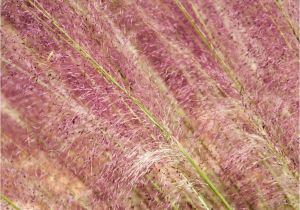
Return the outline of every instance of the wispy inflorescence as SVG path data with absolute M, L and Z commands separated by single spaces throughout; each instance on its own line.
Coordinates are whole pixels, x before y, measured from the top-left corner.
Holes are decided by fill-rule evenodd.
M 1 6 L 1 209 L 197 209 L 299 209 L 299 141 L 297 132 L 299 111 L 299 31 L 299 2 L 295 0 L 288 1 L 270 0 L 150 0 L 111 0 L 107 1 L 85 0 L 2 0 Z

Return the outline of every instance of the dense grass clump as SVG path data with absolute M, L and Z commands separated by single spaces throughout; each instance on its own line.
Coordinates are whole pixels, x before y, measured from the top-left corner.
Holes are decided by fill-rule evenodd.
M 239 1 L 235 0 L 161 0 L 125 0 L 93 1 L 77 0 L 64 1 L 52 0 L 2 0 L 1 5 L 1 198 L 1 208 L 14 209 L 220 209 L 299 209 L 299 203 L 299 141 L 297 135 L 299 109 L 298 78 L 299 58 L 298 1 L 256 0 Z

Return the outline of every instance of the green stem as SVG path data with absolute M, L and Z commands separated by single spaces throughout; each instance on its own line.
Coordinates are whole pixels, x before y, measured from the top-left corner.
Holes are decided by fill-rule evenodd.
M 0 191 L 0 196 L 2 200 L 3 200 L 8 204 L 14 209 L 17 210 L 22 210 L 15 204 L 14 203 L 10 198 L 9 198 L 2 193 Z

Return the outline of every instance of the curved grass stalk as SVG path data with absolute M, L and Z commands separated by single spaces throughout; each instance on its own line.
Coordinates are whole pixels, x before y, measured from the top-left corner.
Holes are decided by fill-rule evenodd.
M 191 122 L 185 111 L 178 106 L 173 107 L 175 108 L 176 112 L 179 116 L 184 118 L 184 126 L 193 133 L 194 127 Z M 202 69 L 201 64 L 199 64 L 202 72 L 214 85 L 216 90 L 222 95 L 227 95 L 217 84 L 213 78 Z M 209 156 L 212 157 L 215 162 L 220 166 L 220 163 L 216 160 L 214 156 L 201 139 L 199 139 L 200 144 L 201 144 L 208 153 Z M 156 84 L 160 91 L 164 93 L 168 92 L 167 88 L 163 81 L 159 81 L 158 84 Z M 234 188 L 237 193 L 239 188 L 237 186 L 231 178 L 232 177 L 228 177 L 229 181 L 231 182 L 234 187 Z M 167 42 L 168 39 L 161 34 L 158 34 L 163 41 Z M 182 70 L 184 74 L 188 79 L 190 77 L 189 76 L 187 72 L 183 70 Z M 213 36 L 212 33 L 208 32 L 211 40 Z M 250 204 L 247 203 L 248 209 L 251 209 Z M 196 9 L 192 4 L 194 12 L 196 12 Z M 203 25 L 204 25 L 204 21 L 202 19 L 200 20 Z M 154 77 L 160 77 L 154 73 L 151 73 L 156 76 Z M 197 14 L 197 18 L 202 18 L 199 16 L 201 15 Z M 178 51 L 178 49 L 174 47 L 173 49 Z M 177 98 L 173 99 L 176 101 L 175 103 L 177 102 Z M 127 106 L 130 110 L 131 109 L 128 104 Z M 131 112 L 135 115 L 134 111 Z M 148 70 L 152 71 L 154 70 L 150 69 Z M 197 93 L 197 97 L 201 97 L 198 95 Z M 172 102 L 173 98 L 170 99 Z
M 12 200 L 2 193 L 0 191 L 0 196 L 2 200 L 3 200 L 14 209 L 16 210 L 20 210 L 22 209 L 18 207 Z
M 193 192 L 194 192 L 198 199 L 201 203 L 204 209 L 206 210 L 210 210 L 211 208 L 210 209 L 207 203 L 206 204 L 205 198 L 194 189 L 194 187 L 191 188 Z M 183 174 L 182 175 L 187 182 L 188 182 L 188 181 L 187 177 Z
M 184 117 L 184 126 L 189 130 L 194 130 L 193 126 L 190 121 L 185 112 L 181 107 L 175 106 L 176 113 L 181 117 Z M 203 206 L 207 209 L 209 209 L 208 205 L 205 202 L 204 198 L 197 192 L 193 186 L 191 186 L 192 191 L 196 194 L 198 199 L 202 205 Z M 163 81 L 159 81 L 157 85 L 160 91 L 164 93 L 168 91 Z M 200 144 L 208 151 L 208 155 L 212 157 L 216 163 L 215 157 L 211 153 L 211 152 L 200 138 L 199 140 Z M 225 96 L 227 94 L 221 90 L 212 78 L 204 71 L 203 72 L 214 84 L 217 90 L 222 92 Z M 127 107 L 136 118 L 139 119 L 139 118 L 132 109 L 127 103 L 128 102 L 124 101 Z M 235 190 L 238 191 L 238 187 L 237 186 L 231 178 L 230 177 L 228 178 L 234 187 Z M 187 78 L 189 76 L 186 71 L 184 74 L 185 74 Z M 160 37 L 165 41 L 166 41 L 166 37 Z M 209 33 L 210 37 L 210 39 L 212 39 L 212 35 L 213 34 Z M 248 209 L 250 209 L 249 205 L 247 202 Z M 193 5 L 193 9 L 195 12 L 195 8 Z M 204 24 L 203 20 L 202 19 L 202 24 Z M 80 7 L 76 7 L 77 10 Z M 198 15 L 197 18 L 201 18 Z M 173 101 L 173 98 L 169 99 Z M 177 103 L 177 99 L 174 99 Z M 219 161 L 217 164 L 220 165 Z M 189 182 L 187 178 L 185 179 Z M 152 69 L 149 71 L 153 71 Z M 161 34 L 158 35 L 162 36 Z M 155 139 L 154 137 L 151 138 Z M 79 9 L 82 10 L 82 8 Z M 174 49 L 178 50 L 175 48 L 174 48 Z
M 198 176 L 204 180 L 210 188 L 220 200 L 225 207 L 230 210 L 233 209 L 223 195 L 218 190 L 213 183 L 188 152 L 182 145 L 180 142 L 175 139 L 171 134 L 156 118 L 152 112 L 150 112 L 140 100 L 132 95 L 129 91 L 118 83 L 111 74 L 104 69 L 81 45 L 72 38 L 48 12 L 38 1 L 32 0 L 27 0 L 31 5 L 52 23 L 65 38 L 65 41 L 73 48 L 84 58 L 89 62 L 96 71 L 102 75 L 107 82 L 112 84 L 118 88 L 122 92 L 145 114 L 150 121 L 152 123 L 160 130 L 166 141 L 171 142 L 175 142 L 175 143 L 179 150 L 192 166 L 196 172 Z
M 175 140 L 176 145 L 177 143 L 178 148 L 183 155 L 185 156 L 196 171 L 199 176 L 207 183 L 210 188 L 219 198 L 227 209 L 229 209 L 233 210 L 233 209 L 230 205 L 225 198 L 218 190 L 214 185 L 207 175 L 204 172 L 198 165 L 196 162 L 188 152 L 179 142 Z
M 181 107 L 175 106 L 176 113 L 181 117 L 184 117 L 184 126 L 189 130 L 194 130 L 193 126 L 190 121 L 185 112 Z M 192 191 L 196 194 L 198 199 L 202 205 L 203 206 L 209 208 L 204 199 L 195 189 L 192 185 L 191 187 Z M 208 155 L 212 157 L 216 163 L 220 166 L 220 163 L 216 161 L 215 157 L 213 155 L 202 140 L 200 138 L 199 140 L 198 140 L 200 143 L 208 153 Z M 157 85 L 160 91 L 164 93 L 168 91 L 163 81 L 159 81 Z M 211 77 L 203 70 L 202 69 L 203 72 L 210 80 L 215 86 L 217 90 L 222 92 L 222 94 L 226 95 L 226 93 L 222 91 Z M 229 181 L 231 182 L 233 186 L 235 191 L 238 192 L 238 188 L 239 189 L 232 179 L 228 176 Z M 139 119 L 139 118 L 127 103 L 127 102 L 124 101 L 127 107 L 136 118 Z M 165 41 L 167 40 L 164 36 L 160 38 Z M 251 209 L 249 204 L 247 202 L 248 209 Z M 189 76 L 186 71 L 185 74 L 187 78 Z M 210 39 L 212 39 L 212 35 L 210 32 Z M 155 77 L 159 76 L 154 73 Z M 192 203 L 191 199 L 189 199 L 189 202 Z M 203 20 L 202 19 L 202 24 L 204 24 Z M 177 50 L 179 49 L 175 48 L 173 49 Z M 155 136 L 151 138 L 155 139 Z M 172 102 L 173 98 L 170 99 Z M 159 34 L 157 34 L 161 36 L 163 35 Z M 152 69 L 149 71 L 153 71 Z M 176 99 L 174 99 L 177 103 Z M 194 6 L 193 9 L 195 10 Z M 199 18 L 201 17 L 196 16 Z M 75 8 L 78 9 L 78 7 Z M 81 7 L 80 10 L 82 9 Z

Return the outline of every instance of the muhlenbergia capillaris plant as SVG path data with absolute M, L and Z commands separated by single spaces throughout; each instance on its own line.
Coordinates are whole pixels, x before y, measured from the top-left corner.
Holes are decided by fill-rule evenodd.
M 139 0 L 2 0 L 1 7 L 1 209 L 90 209 L 94 210 L 119 209 L 228 209 L 299 209 L 299 142 L 298 137 L 299 89 L 299 4 L 297 0 L 281 1 L 275 0 Z

